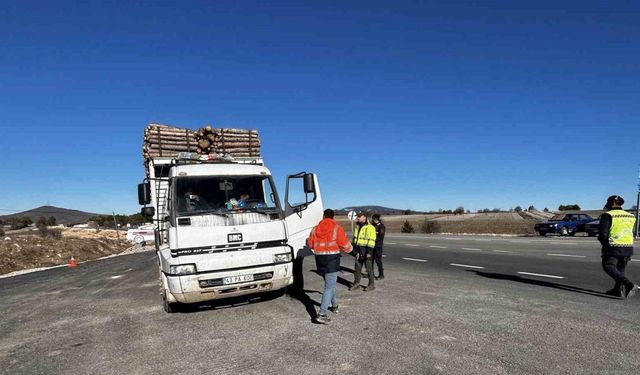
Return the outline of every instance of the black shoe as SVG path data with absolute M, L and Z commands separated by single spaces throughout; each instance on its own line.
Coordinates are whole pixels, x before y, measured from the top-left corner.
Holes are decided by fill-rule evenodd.
M 616 297 L 621 297 L 619 288 L 617 286 L 612 289 L 606 291 L 605 294 L 608 295 Z
M 633 285 L 635 284 L 631 283 L 626 287 L 626 291 L 625 298 L 629 298 L 634 296 L 639 289 L 638 285 Z
M 349 291 L 359 290 L 360 288 L 360 286 L 359 281 L 358 283 L 354 283 L 349 288 L 348 287 Z
M 385 278 L 384 274 L 382 273 L 380 273 L 378 277 L 379 280 L 381 280 Z
M 316 317 L 315 321 L 320 324 L 326 324 L 330 323 L 331 319 L 327 316 L 329 315 L 320 315 L 320 314 Z
M 339 313 L 339 305 L 334 306 L 336 307 L 332 306 L 331 306 L 328 308 L 331 312 L 336 314 Z
M 619 296 L 623 299 L 625 299 L 627 296 L 627 289 L 625 284 L 622 284 L 618 286 Z
M 364 291 L 366 292 L 373 291 L 375 290 L 375 286 L 373 284 L 369 284 L 365 289 Z

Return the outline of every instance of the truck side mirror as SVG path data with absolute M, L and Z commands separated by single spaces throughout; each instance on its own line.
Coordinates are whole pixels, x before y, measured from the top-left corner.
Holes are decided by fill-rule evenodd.
M 151 203 L 151 193 L 150 184 L 151 183 L 148 182 L 144 183 L 138 184 L 138 200 L 140 205 L 146 205 L 150 203 Z
M 304 189 L 305 193 L 314 193 L 315 191 L 315 186 L 314 175 L 310 173 L 308 173 L 304 175 Z
M 153 207 L 143 207 L 141 210 L 141 215 L 144 217 L 153 217 L 155 214 L 155 208 Z

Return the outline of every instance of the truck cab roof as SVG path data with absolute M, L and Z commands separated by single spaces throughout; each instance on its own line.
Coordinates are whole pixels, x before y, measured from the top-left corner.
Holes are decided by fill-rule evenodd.
M 223 176 L 262 175 L 267 176 L 271 175 L 270 171 L 264 166 L 255 164 L 219 163 L 212 164 L 205 163 L 201 164 L 195 164 L 177 165 L 173 167 L 169 173 L 169 178 L 181 176 L 214 176 L 218 175 Z

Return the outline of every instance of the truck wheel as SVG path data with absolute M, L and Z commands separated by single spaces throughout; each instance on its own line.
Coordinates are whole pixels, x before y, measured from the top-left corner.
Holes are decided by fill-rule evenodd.
M 595 237 L 596 235 L 596 233 L 594 232 L 588 232 L 588 236 L 591 237 Z
M 576 235 L 576 231 L 574 230 L 575 231 L 570 231 L 569 230 L 568 235 L 572 237 Z
M 163 308 L 165 312 L 171 314 L 171 313 L 175 313 L 179 311 L 179 304 L 177 303 L 169 303 L 165 297 L 163 295 Z
M 560 232 L 561 235 L 563 236 L 567 236 L 569 233 L 568 229 L 565 227 L 563 227 Z
M 547 233 L 543 231 L 540 231 L 539 234 L 541 236 L 546 236 Z

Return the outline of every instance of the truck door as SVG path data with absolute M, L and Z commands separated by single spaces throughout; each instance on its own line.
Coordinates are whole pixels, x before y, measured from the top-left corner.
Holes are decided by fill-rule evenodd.
M 310 251 L 305 246 L 307 238 L 312 228 L 322 219 L 324 210 L 318 182 L 316 174 L 302 172 L 287 177 L 285 204 L 285 220 L 287 228 L 288 240 L 288 244 L 294 248 L 294 257 L 301 257 L 306 255 L 310 255 Z

